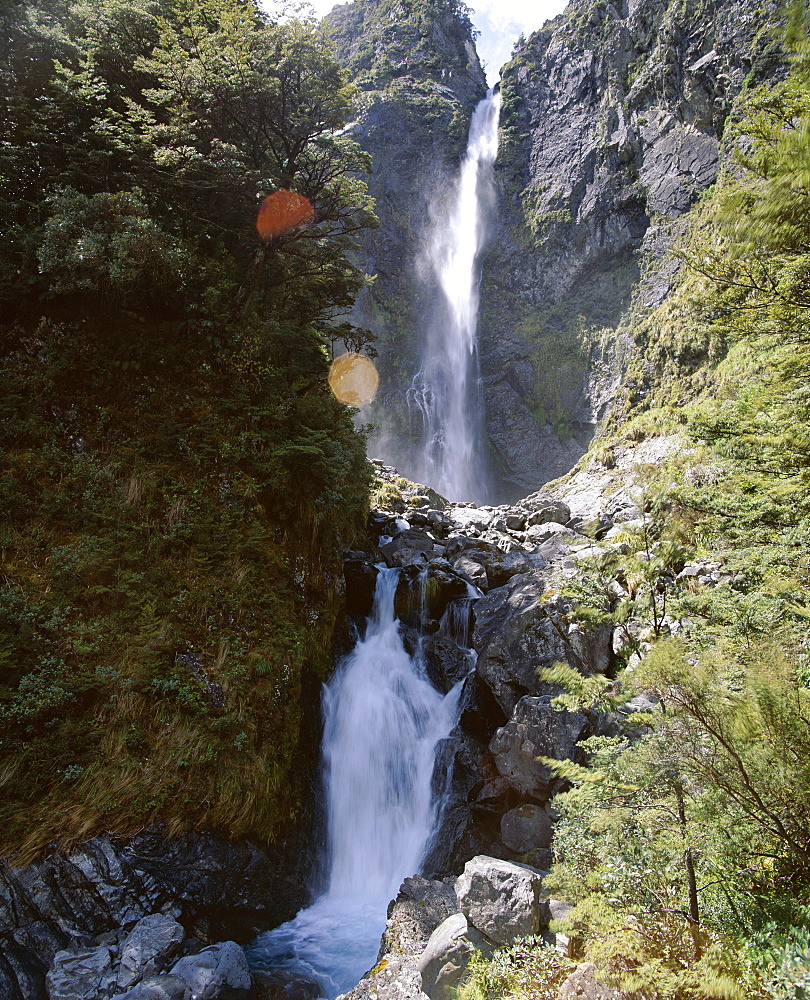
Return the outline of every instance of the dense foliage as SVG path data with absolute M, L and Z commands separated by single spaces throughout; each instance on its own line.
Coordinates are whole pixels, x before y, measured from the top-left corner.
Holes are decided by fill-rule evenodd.
M 84 836 L 100 829 L 130 831 L 158 818 L 172 825 L 214 824 L 228 833 L 271 837 L 299 808 L 313 749 L 311 707 L 332 644 L 340 545 L 360 522 L 367 502 L 368 474 L 362 439 L 326 385 L 330 321 L 349 306 L 366 279 L 345 256 L 357 231 L 374 222 L 362 179 L 368 159 L 342 132 L 352 97 L 324 36 L 312 25 L 263 15 L 252 0 L 24 0 L 5 4 L 0 15 L 0 107 L 4 125 L 0 151 L 0 318 L 2 473 L 0 480 L 0 589 L 1 849 L 31 852 L 53 839 Z M 259 199 L 277 189 L 290 189 L 312 201 L 315 220 L 263 242 L 255 229 Z

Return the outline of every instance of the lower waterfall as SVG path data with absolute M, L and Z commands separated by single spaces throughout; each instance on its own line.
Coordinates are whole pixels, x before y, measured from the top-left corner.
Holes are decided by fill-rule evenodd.
M 413 657 L 405 651 L 395 614 L 395 597 L 401 571 L 380 566 L 372 612 L 365 636 L 338 668 L 324 690 L 324 724 L 323 757 L 328 829 L 328 876 L 326 892 L 291 921 L 258 937 L 248 949 L 249 962 L 257 970 L 287 970 L 317 981 L 325 997 L 333 997 L 351 988 L 374 963 L 385 922 L 387 904 L 396 894 L 403 879 L 417 872 L 437 823 L 441 806 L 431 791 L 436 745 L 451 732 L 457 721 L 461 682 L 444 696 L 428 682 L 417 651 Z

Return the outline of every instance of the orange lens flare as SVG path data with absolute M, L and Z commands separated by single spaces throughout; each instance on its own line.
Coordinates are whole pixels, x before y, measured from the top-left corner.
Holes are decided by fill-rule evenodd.
M 264 198 L 259 209 L 256 225 L 259 235 L 266 240 L 283 235 L 314 218 L 314 209 L 311 202 L 304 196 L 288 190 L 279 190 Z
M 368 357 L 355 353 L 347 353 L 332 361 L 328 378 L 329 385 L 336 398 L 342 403 L 358 408 L 372 401 L 377 393 L 379 382 L 379 375 L 373 363 Z

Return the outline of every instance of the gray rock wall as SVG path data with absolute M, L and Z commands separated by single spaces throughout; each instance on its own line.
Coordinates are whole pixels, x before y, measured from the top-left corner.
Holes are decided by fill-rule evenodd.
M 564 14 L 522 43 L 503 72 L 502 146 L 497 168 L 500 190 L 500 231 L 487 265 L 483 293 L 483 368 L 490 443 L 500 474 L 500 495 L 511 500 L 568 471 L 586 448 L 617 394 L 638 310 L 658 305 L 668 293 L 673 263 L 665 257 L 675 226 L 717 176 L 723 132 L 734 100 L 744 85 L 779 72 L 781 56 L 767 28 L 776 5 L 748 0 L 623 0 L 573 0 Z

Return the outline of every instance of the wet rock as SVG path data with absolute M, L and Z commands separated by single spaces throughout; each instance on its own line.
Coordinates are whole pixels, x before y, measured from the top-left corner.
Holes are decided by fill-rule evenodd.
M 444 877 L 458 870 L 466 858 L 481 851 L 484 845 L 469 803 L 470 792 L 488 769 L 492 769 L 491 759 L 485 748 L 458 728 L 437 746 L 433 775 L 433 797 L 444 804 L 439 825 L 428 847 L 422 866 L 424 873 L 433 878 Z
M 487 590 L 489 586 L 485 567 L 480 563 L 470 558 L 465 553 L 453 561 L 453 568 L 459 573 L 463 574 L 473 585 L 482 590 Z
M 254 987 L 253 1000 L 317 1000 L 323 995 L 323 987 L 317 980 L 305 976 L 301 973 L 286 969 L 278 969 L 267 972 L 253 972 Z
M 246 941 L 269 924 L 277 924 L 292 918 L 308 900 L 307 877 L 311 867 L 310 842 L 307 829 L 303 826 L 291 828 L 285 840 L 278 840 L 267 854 L 248 841 L 225 841 L 209 833 L 192 833 L 169 839 L 160 827 L 151 828 L 122 846 L 122 859 L 146 880 L 160 887 L 162 900 L 169 899 L 184 909 L 183 920 L 187 930 L 210 943 L 237 936 Z M 154 912 L 160 906 L 151 906 L 148 912 Z
M 469 654 L 458 646 L 453 640 L 438 634 L 422 637 L 420 646 L 423 663 L 428 677 L 433 685 L 441 692 L 446 694 L 454 685 L 465 678 L 472 668 Z
M 158 975 L 148 977 L 125 993 L 116 995 L 112 1000 L 192 1000 L 192 993 L 188 985 L 182 978 L 172 975 Z
M 439 621 L 450 603 L 467 597 L 468 591 L 467 581 L 455 571 L 444 558 L 433 559 L 428 566 L 410 565 L 404 567 L 399 580 L 395 597 L 395 612 L 400 620 L 409 625 L 424 625 L 428 620 Z
M 167 960 L 178 952 L 186 936 L 183 927 L 170 916 L 158 913 L 147 916 L 138 921 L 121 944 L 119 967 L 116 980 L 118 987 L 126 989 L 142 979 L 146 975 L 161 971 Z
M 54 957 L 52 965 L 46 977 L 46 984 L 49 1000 L 101 1000 L 117 992 L 113 967 L 114 954 L 110 947 L 104 945 L 95 947 L 74 947 L 57 953 Z
M 433 557 L 434 541 L 423 532 L 415 529 L 411 529 L 402 532 L 389 542 L 381 546 L 380 550 L 386 562 L 389 567 L 401 567 L 411 564 L 417 565 L 426 564 Z
M 545 809 L 533 804 L 523 804 L 505 813 L 501 818 L 500 827 L 501 837 L 505 846 L 517 854 L 524 854 L 530 851 L 546 849 L 550 847 L 553 836 L 553 828 L 551 820 Z
M 115 945 L 118 935 L 111 932 L 164 909 L 181 915 L 186 929 L 212 941 L 239 934 L 249 940 L 257 931 L 291 918 L 307 900 L 305 877 L 311 867 L 307 827 L 303 823 L 274 845 L 271 858 L 246 841 L 227 842 L 207 833 L 193 833 L 169 840 L 161 827 L 153 827 L 129 841 L 115 842 L 105 837 L 94 838 L 67 856 L 56 854 L 28 867 L 13 869 L 0 862 L 0 996 L 21 1000 L 45 1000 L 47 972 L 59 951 L 75 957 L 76 949 L 87 949 L 81 961 L 101 961 L 102 970 L 107 967 L 103 949 Z M 101 999 L 122 990 L 116 983 L 101 989 L 89 968 L 81 975 Z M 55 990 L 68 986 L 64 971 L 76 964 L 59 960 L 64 969 L 51 975 Z
M 494 731 L 508 721 L 508 716 L 495 698 L 489 686 L 478 673 L 474 672 L 466 678 L 461 696 L 461 712 L 459 723 L 461 728 L 479 742 L 487 745 Z
M 469 861 L 455 883 L 456 894 L 462 912 L 470 924 L 491 940 L 502 946 L 510 943 L 518 937 L 538 934 L 549 922 L 548 908 L 542 897 L 544 873 L 524 865 L 483 856 L 478 856 Z
M 519 795 L 501 775 L 483 778 L 472 787 L 468 796 L 471 810 L 479 827 L 489 830 L 492 842 L 499 838 L 500 832 L 501 817 L 519 801 Z
M 498 770 L 518 792 L 542 801 L 547 801 L 561 783 L 537 758 L 541 756 L 557 759 L 567 759 L 584 763 L 585 754 L 576 744 L 590 732 L 590 723 L 583 713 L 554 710 L 551 696 L 534 697 L 526 696 L 519 701 L 509 722 L 494 734 L 489 746 Z
M 252 985 L 251 977 L 244 951 L 234 942 L 228 941 L 207 948 L 197 954 L 184 957 L 171 969 L 171 975 L 182 979 L 188 986 L 196 1000 L 236 1000 L 242 991 L 246 999 Z
M 47 993 L 45 985 L 45 978 L 49 964 L 42 958 L 38 958 L 36 952 L 26 947 L 19 946 L 13 941 L 4 940 L 0 945 L 0 997 L 7 997 L 11 1000 L 47 1000 Z
M 343 568 L 346 591 L 346 612 L 350 617 L 365 618 L 371 613 L 379 570 L 365 553 L 351 553 L 344 559 Z

